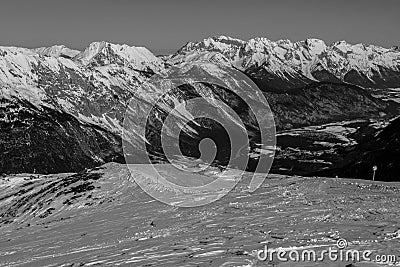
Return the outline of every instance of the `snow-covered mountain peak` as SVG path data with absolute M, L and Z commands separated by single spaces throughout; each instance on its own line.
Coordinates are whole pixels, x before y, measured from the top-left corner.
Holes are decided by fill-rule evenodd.
M 389 49 L 399 52 L 400 52 L 400 46 L 393 46 Z
M 247 41 L 244 49 L 245 51 L 264 52 L 269 48 L 270 49 L 274 46 L 274 42 L 266 38 L 262 37 L 256 37 Z
M 76 55 L 75 59 L 77 59 L 83 62 L 83 63 L 87 63 L 94 57 L 104 49 L 108 43 L 104 41 L 95 41 L 97 42 L 92 42 L 85 50 L 77 55 Z
M 162 60 L 158 58 L 153 54 L 145 47 L 139 47 L 131 46 L 124 44 L 114 44 L 103 41 L 99 42 L 94 42 L 89 45 L 85 50 L 77 55 L 74 59 L 80 61 L 84 65 L 102 66 L 112 64 L 130 65 L 132 67 L 139 70 L 151 70 L 156 71 L 162 68 Z
M 35 52 L 41 55 L 45 56 L 58 57 L 62 56 L 63 57 L 72 58 L 76 56 L 76 55 L 80 53 L 80 51 L 72 49 L 69 48 L 64 45 L 52 45 L 54 46 L 47 47 L 43 47 L 32 49 Z
M 31 49 L 19 47 L 9 46 L 0 46 L 0 57 L 4 57 L 5 56 L 9 53 L 15 55 L 19 54 L 32 55 L 36 54 L 37 53 L 31 50 Z
M 223 54 L 228 53 L 232 53 L 232 51 L 236 50 L 240 47 L 243 46 L 246 42 L 242 40 L 226 36 L 221 35 L 221 36 L 208 37 L 199 42 L 189 42 L 182 47 L 182 48 L 178 51 L 182 53 L 194 51 L 217 51 L 223 53 Z
M 274 41 L 264 37 L 258 37 L 245 41 L 224 36 L 219 37 L 211 37 L 199 42 L 191 42 L 187 44 L 170 57 L 169 62 L 172 63 L 195 58 L 195 54 L 199 54 L 215 52 L 221 53 L 232 65 L 244 71 L 261 67 L 265 68 L 270 74 L 283 76 L 283 73 L 291 73 L 290 76 L 299 76 L 295 73 L 314 81 L 324 80 L 336 82 L 340 80 L 367 87 L 392 86 L 396 85 L 392 77 L 397 77 L 400 70 L 400 51 L 392 48 L 388 49 L 374 45 L 362 44 L 351 44 L 345 41 L 338 41 L 328 46 L 322 39 L 310 38 L 295 43 L 287 39 Z
M 353 45 L 344 40 L 340 40 L 340 41 L 333 42 L 331 45 L 331 47 L 346 48 L 350 47 Z
M 216 36 L 210 37 L 203 39 L 203 42 L 206 43 L 218 43 L 218 42 L 232 45 L 236 46 L 241 45 L 245 43 L 246 42 L 240 39 L 227 36 L 221 35 L 220 36 Z
M 287 39 L 281 39 L 275 42 L 277 43 L 277 44 L 281 46 L 287 47 L 288 46 L 293 46 L 293 42 L 291 40 Z
M 326 50 L 327 48 L 327 47 L 326 43 L 322 40 L 312 38 L 314 39 L 307 39 L 303 41 L 299 42 L 301 43 L 311 51 L 315 52 L 313 53 L 316 54 L 320 54 Z
M 38 106 L 49 106 L 72 114 L 79 120 L 104 126 L 112 131 L 119 131 L 126 103 L 140 83 L 147 79 L 151 74 L 164 68 L 164 62 L 153 55 L 150 51 L 143 47 L 133 47 L 126 45 L 113 44 L 106 42 L 94 42 L 82 52 L 70 50 L 63 45 L 33 49 L 12 47 L 0 47 L 0 98 L 10 99 L 14 98 L 26 100 Z
M 22 87 L 30 87 L 34 86 L 37 80 L 37 76 L 35 72 L 35 68 L 39 65 L 39 61 L 43 67 L 50 69 L 55 69 L 57 72 L 59 68 L 58 66 L 57 59 L 52 57 L 47 57 L 45 58 L 36 52 L 32 50 L 27 48 L 11 47 L 0 47 L 0 86 L 10 86 L 15 88 Z

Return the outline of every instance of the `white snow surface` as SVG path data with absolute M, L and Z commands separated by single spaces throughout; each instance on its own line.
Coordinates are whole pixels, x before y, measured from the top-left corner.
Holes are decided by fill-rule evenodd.
M 350 44 L 344 41 L 336 42 L 328 46 L 324 41 L 313 38 L 307 39 L 303 41 L 293 42 L 289 40 L 283 40 L 273 41 L 266 38 L 257 37 L 246 41 L 223 36 L 207 38 L 199 42 L 189 42 L 174 55 L 168 59 L 173 64 L 177 62 L 188 61 L 205 51 L 219 52 L 224 56 L 223 61 L 229 60 L 230 64 L 242 70 L 245 70 L 251 67 L 264 65 L 273 73 L 285 72 L 290 73 L 294 71 L 298 72 L 312 80 L 316 80 L 312 75 L 313 70 L 327 70 L 338 78 L 343 80 L 344 76 L 352 69 L 368 77 L 372 76 L 374 72 L 381 73 L 381 67 L 396 71 L 400 71 L 400 51 L 392 48 L 385 48 L 373 45 L 363 44 Z

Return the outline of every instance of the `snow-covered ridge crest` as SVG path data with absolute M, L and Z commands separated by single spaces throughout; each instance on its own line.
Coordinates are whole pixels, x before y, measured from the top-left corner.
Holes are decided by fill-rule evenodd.
M 72 58 L 78 54 L 80 53 L 80 51 L 72 49 L 69 48 L 64 45 L 52 45 L 54 46 L 47 47 L 43 47 L 32 49 L 35 52 L 41 55 L 54 57 L 58 57 L 63 56 L 63 57 Z
M 49 106 L 66 112 L 85 122 L 94 123 L 105 127 L 111 130 L 119 131 L 126 103 L 142 82 L 155 72 L 161 71 L 164 67 L 164 62 L 144 47 L 133 47 L 126 45 L 118 45 L 105 42 L 95 42 L 82 52 L 70 49 L 62 45 L 32 49 L 15 47 L 0 47 L 0 98 L 26 100 L 38 107 Z
M 266 38 L 255 38 L 245 41 L 225 36 L 207 38 L 200 42 L 189 42 L 175 54 L 162 59 L 153 55 L 147 48 L 101 42 L 93 42 L 82 52 L 70 49 L 62 45 L 33 49 L 14 47 L 0 47 L 0 97 L 6 98 L 15 97 L 19 99 L 23 98 L 38 105 L 52 105 L 90 123 L 105 124 L 117 129 L 123 117 L 123 112 L 128 100 L 134 95 L 147 93 L 138 91 L 139 85 L 153 74 L 162 72 L 170 64 L 179 64 L 196 61 L 207 61 L 225 66 L 232 66 L 243 71 L 251 77 L 260 80 L 265 79 L 265 84 L 278 89 L 287 89 L 301 86 L 314 81 L 321 81 L 328 76 L 327 73 L 336 79 L 363 86 L 368 82 L 367 87 L 377 84 L 376 88 L 397 88 L 400 83 L 400 78 L 391 80 L 388 84 L 388 77 L 400 77 L 400 51 L 396 48 L 387 49 L 377 46 L 360 44 L 352 45 L 342 41 L 327 45 L 322 40 L 312 39 L 296 42 L 288 40 L 272 41 Z
M 140 70 L 146 70 L 149 68 L 154 71 L 159 70 L 163 64 L 162 60 L 158 58 L 153 54 L 145 47 L 141 47 L 129 46 L 125 44 L 114 44 L 103 41 L 99 42 L 93 42 L 82 52 L 75 56 L 74 60 L 78 61 L 85 65 L 93 64 L 98 65 L 99 62 L 102 65 L 117 63 L 127 63 L 132 65 Z
M 282 72 L 290 72 L 293 70 L 306 77 L 312 80 L 317 80 L 320 78 L 314 74 L 317 72 L 325 71 L 331 74 L 339 80 L 345 80 L 347 75 L 351 72 L 355 72 L 363 78 L 369 79 L 371 83 L 376 83 L 376 79 L 385 80 L 390 74 L 381 72 L 393 71 L 400 72 L 400 50 L 393 48 L 385 48 L 374 45 L 364 44 L 350 44 L 345 41 L 340 41 L 327 45 L 323 40 L 311 38 L 302 41 L 294 42 L 287 40 L 283 40 L 273 41 L 263 37 L 258 37 L 245 41 L 224 36 L 210 37 L 198 42 L 189 42 L 170 58 L 172 65 L 176 60 L 179 62 L 192 58 L 194 54 L 207 51 L 220 53 L 230 60 L 232 65 L 245 71 L 250 68 L 257 67 L 264 65 L 268 66 L 273 65 L 276 70 Z M 351 73 L 352 77 L 356 74 Z
M 45 56 L 33 49 L 14 47 L 0 47 L 0 85 L 4 84 L 17 87 L 33 87 L 37 86 L 38 80 L 38 76 L 35 70 L 40 66 L 49 70 L 55 73 L 59 72 L 60 68 L 67 66 L 71 68 L 76 64 L 65 58 L 58 58 L 54 56 Z M 44 49 L 42 52 L 45 53 Z

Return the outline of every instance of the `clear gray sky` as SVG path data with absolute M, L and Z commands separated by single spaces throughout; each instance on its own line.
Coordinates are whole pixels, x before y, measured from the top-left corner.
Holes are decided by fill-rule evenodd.
M 370 43 L 388 47 L 400 44 L 400 1 L 396 0 L 274 0 L 201 0 L 196 1 L 188 0 L 72 0 L 65 1 L 55 0 L 2 0 L 0 4 L 0 45 L 9 45 L 29 47 L 49 46 L 55 44 L 64 44 L 69 47 L 81 50 L 93 41 L 104 40 L 116 43 L 125 43 L 130 45 L 145 46 L 157 54 L 172 53 L 188 41 L 194 41 L 217 35 L 226 35 L 246 40 L 258 36 L 275 40 L 284 38 L 296 41 L 308 38 L 321 38 L 329 44 L 334 41 L 345 40 L 351 43 Z

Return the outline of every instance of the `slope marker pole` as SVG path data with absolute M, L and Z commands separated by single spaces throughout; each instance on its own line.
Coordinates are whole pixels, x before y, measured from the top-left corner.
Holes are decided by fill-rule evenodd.
M 377 168 L 377 167 L 375 164 L 372 169 L 373 169 L 373 178 L 372 176 L 373 180 L 373 183 L 375 183 L 375 176 Z

